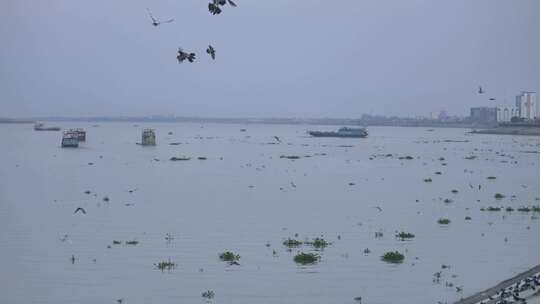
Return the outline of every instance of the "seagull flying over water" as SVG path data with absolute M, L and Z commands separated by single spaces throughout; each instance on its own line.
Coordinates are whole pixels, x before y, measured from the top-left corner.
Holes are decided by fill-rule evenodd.
M 216 52 L 214 48 L 213 48 L 210 44 L 206 50 L 206 52 L 210 55 L 213 60 L 215 60 L 215 54 Z
M 148 13 L 152 21 L 152 25 L 156 27 L 163 23 L 170 23 L 174 21 L 174 18 L 166 20 L 167 21 L 161 21 L 153 16 L 150 10 L 147 8 Z
M 79 207 L 74 211 L 74 215 L 75 214 L 80 211 L 84 214 L 86 214 L 86 212 L 84 208 L 80 207 Z

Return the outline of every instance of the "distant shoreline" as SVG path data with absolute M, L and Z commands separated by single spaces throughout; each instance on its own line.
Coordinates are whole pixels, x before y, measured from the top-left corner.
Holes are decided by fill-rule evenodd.
M 140 123 L 213 123 L 236 124 L 255 124 L 310 125 L 347 126 L 381 126 L 404 127 L 446 128 L 486 128 L 491 126 L 471 123 L 464 120 L 439 121 L 422 118 L 378 117 L 380 116 L 363 116 L 360 118 L 228 118 L 194 117 L 158 116 L 138 117 L 35 117 L 24 119 L 14 119 L 0 118 L 0 123 L 32 123 L 37 121 L 48 122 L 79 122 L 98 123 L 117 122 Z
M 488 129 L 478 130 L 474 130 L 469 133 L 476 134 L 482 134 L 505 135 L 509 135 L 532 136 L 540 136 L 540 127 L 526 127 L 508 126 L 503 127 L 497 127 Z

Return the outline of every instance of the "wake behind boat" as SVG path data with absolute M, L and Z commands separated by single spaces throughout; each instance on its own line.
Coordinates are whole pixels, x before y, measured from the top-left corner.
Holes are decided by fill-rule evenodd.
M 354 138 L 363 138 L 367 137 L 368 133 L 366 129 L 364 128 L 355 128 L 341 127 L 337 132 L 333 131 L 308 131 L 308 134 L 315 137 L 333 137 Z

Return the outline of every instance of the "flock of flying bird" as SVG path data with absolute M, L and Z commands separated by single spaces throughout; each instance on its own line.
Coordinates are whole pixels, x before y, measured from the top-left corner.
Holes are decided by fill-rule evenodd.
M 482 86 L 479 86 L 478 93 L 479 94 L 484 94 L 485 92 L 485 91 Z M 492 97 L 488 99 L 491 101 L 495 101 L 496 99 Z
M 228 4 L 233 7 L 238 6 L 231 0 L 212 0 L 208 5 L 208 9 L 211 14 L 214 15 L 220 14 L 222 11 L 222 7 Z M 195 60 L 197 55 L 193 52 L 186 52 L 179 46 L 176 57 L 179 64 L 186 60 L 192 64 Z M 167 23 L 172 23 L 175 19 L 173 18 L 163 21 L 155 17 L 147 7 L 147 11 L 152 22 L 151 24 L 156 27 L 162 24 Z M 214 61 L 216 56 L 216 50 L 212 45 L 208 45 L 206 52 Z

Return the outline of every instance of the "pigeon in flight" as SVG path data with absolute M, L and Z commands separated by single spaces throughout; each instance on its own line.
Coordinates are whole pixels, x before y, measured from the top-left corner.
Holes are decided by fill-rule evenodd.
M 86 212 L 84 208 L 80 207 L 79 207 L 74 211 L 74 215 L 75 214 L 80 211 L 84 214 L 86 214 Z
M 220 14 L 222 11 L 220 7 L 226 5 L 227 3 L 231 6 L 234 7 L 238 6 L 231 0 L 212 0 L 208 5 L 209 12 L 213 14 L 213 15 Z
M 210 55 L 213 60 L 215 60 L 215 54 L 216 52 L 214 48 L 213 48 L 210 44 L 206 50 L 206 52 Z
M 161 21 L 153 16 L 150 10 L 147 8 L 148 13 L 152 21 L 152 25 L 156 27 L 163 23 L 170 23 L 174 21 L 174 18 L 166 20 L 167 21 Z
M 183 61 L 187 60 L 191 63 L 195 61 L 195 53 L 188 53 L 183 51 L 182 48 L 178 48 L 177 56 L 176 57 L 178 61 L 178 63 L 182 63 Z

